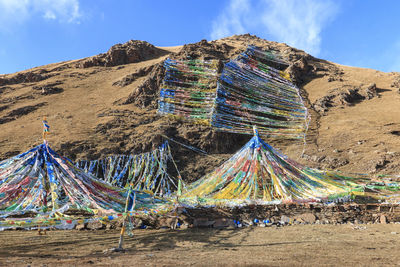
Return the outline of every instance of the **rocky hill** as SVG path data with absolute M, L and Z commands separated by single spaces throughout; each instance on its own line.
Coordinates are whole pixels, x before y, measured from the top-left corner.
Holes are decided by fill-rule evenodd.
M 138 153 L 147 151 L 161 144 L 166 136 L 207 151 L 210 155 L 202 155 L 171 142 L 173 154 L 186 180 L 192 181 L 214 168 L 248 141 L 249 136 L 216 132 L 208 127 L 170 119 L 157 114 L 157 99 L 164 72 L 162 63 L 167 57 L 180 58 L 218 59 L 222 62 L 236 56 L 250 44 L 278 51 L 289 58 L 290 64 L 287 70 L 299 87 L 311 115 L 310 126 L 305 145 L 288 141 L 266 140 L 289 156 L 305 165 L 327 169 L 375 174 L 400 174 L 400 74 L 346 66 L 319 59 L 285 44 L 268 41 L 249 35 L 239 35 L 210 42 L 204 41 L 177 47 L 156 47 L 144 41 L 131 41 L 113 46 L 105 53 L 87 58 L 42 66 L 16 73 L 0 76 L 0 158 L 4 159 L 24 151 L 41 142 L 42 117 L 46 115 L 51 127 L 50 141 L 52 147 L 74 160 L 80 158 L 92 159 L 116 153 Z

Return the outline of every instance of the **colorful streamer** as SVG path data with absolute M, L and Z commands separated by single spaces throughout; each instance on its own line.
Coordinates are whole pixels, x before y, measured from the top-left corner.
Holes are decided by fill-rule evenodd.
M 288 74 L 271 67 L 262 62 L 269 54 L 251 46 L 246 51 L 237 58 L 225 64 L 224 68 L 218 82 L 217 95 L 215 109 L 213 113 L 212 126 L 221 131 L 246 134 L 252 134 L 252 130 L 253 126 L 257 126 L 261 135 L 265 137 L 291 139 L 304 139 L 307 128 L 307 111 L 301 98 L 297 87 L 291 83 Z
M 168 142 L 164 142 L 159 148 L 147 153 L 136 155 L 115 155 L 102 159 L 89 161 L 81 160 L 76 163 L 76 166 L 82 169 L 86 172 L 113 185 L 120 187 L 127 187 L 132 184 L 134 190 L 148 191 L 160 197 L 170 195 L 173 191 L 177 190 L 178 182 L 179 178 L 175 178 L 168 173 L 168 163 L 172 163 L 176 167 L 176 165 L 173 159 Z M 179 176 L 179 170 L 176 168 L 176 171 Z
M 90 215 L 90 219 L 95 219 L 98 214 L 115 214 L 125 211 L 125 201 L 128 196 L 127 190 L 112 185 L 106 182 L 102 181 L 78 168 L 68 159 L 60 156 L 48 146 L 46 139 L 44 143 L 26 152 L 9 159 L 0 162 L 0 227 L 12 227 L 12 221 L 19 221 L 12 216 L 25 217 L 22 224 L 27 226 L 51 224 L 54 220 L 73 219 L 73 216 L 67 215 L 72 211 L 79 214 L 83 212 Z M 131 190 L 136 196 L 135 212 L 144 213 L 155 211 L 169 210 L 172 206 L 170 202 L 143 191 Z
M 182 61 L 167 59 L 165 63 L 166 73 L 160 93 L 159 107 L 158 112 L 162 114 L 170 114 L 176 117 L 188 118 L 198 123 L 203 123 L 209 125 L 220 131 L 247 134 L 252 134 L 252 126 L 257 126 L 262 136 L 289 139 L 304 139 L 308 124 L 308 115 L 298 89 L 291 81 L 288 74 L 271 66 L 272 65 L 281 69 L 286 68 L 288 65 L 279 54 L 272 51 L 263 51 L 253 46 L 249 46 L 247 50 L 236 58 L 225 64 L 221 75 L 217 78 L 217 63 L 212 61 Z
M 379 199 L 389 200 L 399 196 L 400 187 L 398 183 L 386 182 L 372 182 L 367 176 L 347 177 L 338 173 L 323 171 L 303 166 L 281 154 L 262 140 L 257 131 L 253 138 L 239 151 L 214 171 L 188 186 L 186 190 L 179 199 L 183 204 L 192 205 L 208 205 L 212 204 L 231 205 L 240 205 L 250 202 L 256 202 L 262 204 L 269 204 L 287 202 L 309 202 L 332 201 L 339 199 L 348 199 L 357 195 L 373 197 Z
M 217 73 L 217 61 L 205 61 L 195 60 L 183 61 L 168 59 L 164 61 L 166 72 L 160 92 L 160 97 L 158 111 L 161 114 L 170 114 L 178 118 L 184 118 L 196 121 L 198 123 L 209 125 L 216 95 Z

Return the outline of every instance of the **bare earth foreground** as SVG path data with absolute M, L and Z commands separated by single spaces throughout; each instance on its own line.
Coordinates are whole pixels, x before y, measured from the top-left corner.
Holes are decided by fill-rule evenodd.
M 169 230 L 134 230 L 135 237 L 126 237 L 125 253 L 106 252 L 117 245 L 119 233 L 115 230 L 109 231 L 51 231 L 44 235 L 40 236 L 34 231 L 8 231 L 0 233 L 0 266 L 35 266 L 74 265 L 78 266 L 87 265 L 126 265 L 133 266 L 154 265 L 159 266 L 192 265 L 206 266 L 225 265 L 229 266 L 237 265 L 300 266 L 334 266 L 345 265 L 391 266 L 400 264 L 400 257 L 398 253 L 400 246 L 400 224 L 384 224 L 358 225 L 346 224 L 344 225 L 297 225 L 278 228 L 274 227 L 263 228 L 259 227 L 242 228 L 233 230 L 193 229 L 175 231 Z

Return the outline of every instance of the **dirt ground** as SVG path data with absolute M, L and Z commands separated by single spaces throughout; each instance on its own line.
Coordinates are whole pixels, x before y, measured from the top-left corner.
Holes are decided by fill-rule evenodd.
M 283 227 L 254 227 L 231 230 L 202 229 L 172 230 L 135 230 L 134 237 L 126 237 L 125 252 L 106 252 L 117 245 L 119 233 L 115 230 L 111 231 L 51 231 L 44 235 L 40 236 L 34 231 L 6 231 L 0 233 L 0 266 L 7 266 L 80 266 L 84 265 L 115 266 L 167 266 L 184 265 L 207 266 L 241 266 L 245 265 L 290 266 L 338 266 L 342 265 L 353 266 L 392 266 L 400 264 L 400 255 L 397 253 L 400 247 L 400 224 L 362 224 L 358 225 L 347 224 L 343 225 L 299 225 Z

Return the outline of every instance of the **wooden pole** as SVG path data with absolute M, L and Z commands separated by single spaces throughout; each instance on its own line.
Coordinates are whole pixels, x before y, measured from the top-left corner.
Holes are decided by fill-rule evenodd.
M 123 245 L 124 235 L 126 228 L 126 220 L 128 216 L 127 214 L 130 196 L 132 189 L 132 184 L 130 184 L 126 200 L 125 211 L 125 215 L 123 218 L 123 223 L 122 228 L 120 233 L 120 237 L 118 247 L 116 250 L 117 251 L 122 251 L 123 249 Z M 136 198 L 136 194 L 135 192 L 132 206 L 132 210 L 135 206 Z

